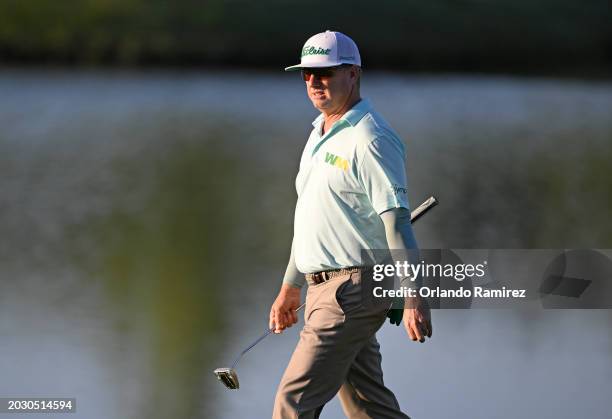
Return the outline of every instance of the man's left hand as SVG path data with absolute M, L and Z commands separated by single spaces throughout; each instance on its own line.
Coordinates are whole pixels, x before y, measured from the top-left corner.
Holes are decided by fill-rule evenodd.
M 391 324 L 398 326 L 401 324 L 404 312 L 403 305 L 402 303 L 402 308 L 392 308 L 388 310 L 387 315 Z
M 404 326 L 411 340 L 423 343 L 425 341 L 425 337 L 431 338 L 432 334 L 431 314 L 429 306 L 426 300 L 420 297 L 411 297 L 406 299 L 403 317 Z

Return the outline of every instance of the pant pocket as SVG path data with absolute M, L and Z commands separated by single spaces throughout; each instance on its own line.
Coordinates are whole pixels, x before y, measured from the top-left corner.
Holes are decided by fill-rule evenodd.
M 337 287 L 335 294 L 335 300 L 342 312 L 347 316 L 362 308 L 362 295 L 361 282 L 354 272 Z
M 343 282 L 343 278 L 337 277 L 323 283 L 312 286 L 309 286 L 306 299 L 306 303 L 305 322 L 307 327 L 321 327 L 325 324 L 325 327 L 330 327 L 343 321 L 344 317 L 344 313 L 336 302 L 335 294 L 338 288 Z

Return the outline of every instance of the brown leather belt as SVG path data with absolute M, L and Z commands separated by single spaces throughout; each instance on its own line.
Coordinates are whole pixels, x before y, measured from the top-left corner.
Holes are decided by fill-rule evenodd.
M 317 285 L 327 281 L 333 278 L 338 276 L 345 275 L 357 272 L 365 268 L 362 267 L 351 267 L 349 268 L 344 268 L 305 274 L 306 279 L 310 284 Z

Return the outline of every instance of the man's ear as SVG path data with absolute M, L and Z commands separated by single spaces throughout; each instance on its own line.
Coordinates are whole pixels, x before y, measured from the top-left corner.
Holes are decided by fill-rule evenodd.
M 350 69 L 351 73 L 351 77 L 354 81 L 356 86 L 359 86 L 360 82 L 361 70 L 358 66 L 353 65 Z

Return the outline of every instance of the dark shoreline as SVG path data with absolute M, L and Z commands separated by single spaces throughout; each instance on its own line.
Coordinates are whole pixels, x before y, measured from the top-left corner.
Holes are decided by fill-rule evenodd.
M 191 74 L 197 74 L 203 72 L 212 73 L 216 72 L 226 74 L 251 72 L 255 74 L 267 75 L 274 74 L 284 74 L 282 64 L 275 66 L 234 66 L 215 63 L 187 65 L 174 64 L 140 65 L 94 64 L 19 62 L 0 62 L 0 72 L 4 71 L 35 72 L 41 71 L 58 72 L 65 72 L 118 73 L 151 74 L 173 72 Z M 363 71 L 379 73 L 383 72 L 395 75 L 404 75 L 430 77 L 454 77 L 458 76 L 477 77 L 499 77 L 587 81 L 612 81 L 612 68 L 605 67 L 552 69 L 534 68 L 511 71 L 505 68 L 477 69 L 472 70 L 460 68 L 442 68 L 420 69 L 396 67 L 370 66 Z

